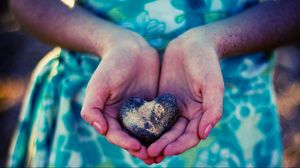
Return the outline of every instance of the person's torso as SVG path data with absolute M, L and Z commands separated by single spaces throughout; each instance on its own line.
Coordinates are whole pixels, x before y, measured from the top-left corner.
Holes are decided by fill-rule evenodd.
M 175 38 L 189 29 L 229 17 L 238 13 L 258 3 L 258 0 L 108 0 L 79 0 L 79 4 L 84 8 L 103 18 L 136 32 L 143 36 L 152 46 L 158 49 L 163 49 L 167 45 L 169 41 Z

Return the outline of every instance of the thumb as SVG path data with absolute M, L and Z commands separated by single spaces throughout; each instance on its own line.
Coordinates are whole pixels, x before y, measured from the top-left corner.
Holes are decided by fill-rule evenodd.
M 103 108 L 104 110 L 105 103 L 108 98 L 109 94 L 109 90 L 107 86 L 103 80 L 97 80 L 94 73 L 87 87 L 85 96 L 82 109 L 81 111 L 81 115 L 84 120 L 90 124 L 96 129 L 99 134 L 105 135 L 108 129 L 108 125 L 103 113 Z
M 214 85 L 212 81 L 211 83 L 204 86 L 202 90 L 203 102 L 203 108 L 204 112 L 199 124 L 198 131 L 199 137 L 202 139 L 206 139 L 208 136 L 211 130 L 215 125 L 221 118 L 222 115 L 223 103 L 224 88 L 223 81 L 215 84 Z

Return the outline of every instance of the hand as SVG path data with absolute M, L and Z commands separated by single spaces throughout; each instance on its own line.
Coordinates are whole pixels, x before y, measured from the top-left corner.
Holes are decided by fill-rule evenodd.
M 160 79 L 159 92 L 160 94 L 168 92 L 173 94 L 176 96 L 180 112 L 180 118 L 173 127 L 158 140 L 151 145 L 147 150 L 150 157 L 155 157 L 162 154 L 165 156 L 176 155 L 182 153 L 195 146 L 200 142 L 200 139 L 206 139 L 210 131 L 221 118 L 222 112 L 224 86 L 219 63 L 219 57 L 214 45 L 206 35 L 203 35 L 200 28 L 195 28 L 185 33 L 170 43 L 167 48 L 164 57 Z
M 108 141 L 125 149 L 132 155 L 137 157 L 150 163 L 152 159 L 148 157 L 145 147 L 136 139 L 123 130 L 118 120 L 118 112 L 122 102 L 130 97 L 135 96 L 141 97 L 147 100 L 155 98 L 157 91 L 159 71 L 159 58 L 155 50 L 150 47 L 144 39 L 137 34 L 128 30 L 122 29 L 116 31 L 112 30 L 108 36 L 108 39 L 104 42 L 105 46 L 101 50 L 102 60 L 92 76 L 88 84 L 85 97 L 81 114 L 83 119 L 94 127 L 98 132 L 106 137 Z

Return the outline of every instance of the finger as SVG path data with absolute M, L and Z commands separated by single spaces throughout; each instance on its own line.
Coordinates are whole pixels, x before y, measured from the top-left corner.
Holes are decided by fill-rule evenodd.
M 82 118 L 87 122 L 91 124 L 96 130 L 99 133 L 103 135 L 105 135 L 107 131 L 107 124 L 105 119 L 101 111 L 101 109 L 93 108 L 89 109 L 83 109 L 81 113 Z
M 142 160 L 145 160 L 149 158 L 147 154 L 146 147 L 142 146 L 140 150 L 136 151 L 138 150 L 128 150 L 128 151 L 131 155 L 136 157 Z
M 203 107 L 204 113 L 199 125 L 198 130 L 199 137 L 202 139 L 206 139 L 209 134 L 211 130 L 215 125 L 221 118 L 222 114 L 223 103 L 224 87 L 223 82 L 215 82 L 211 81 L 210 84 L 206 84 L 203 88 L 202 90 L 203 98 Z
M 190 121 L 186 129 L 184 134 L 183 134 L 175 141 L 170 144 L 165 148 L 163 153 L 165 157 L 166 156 L 177 155 L 182 153 L 195 146 L 199 143 L 200 140 L 197 133 L 197 130 L 201 115 L 197 115 L 199 116 Z M 201 114 L 200 112 L 199 114 Z
M 184 131 L 187 124 L 188 123 L 186 119 L 182 117 L 181 116 L 173 127 L 155 142 L 148 147 L 147 153 L 148 153 L 150 157 L 155 157 L 159 156 L 165 147 L 169 144 L 177 139 Z
M 145 160 L 144 159 L 144 163 L 150 165 L 154 163 L 155 163 L 154 159 L 150 158 Z
M 154 159 L 156 164 L 160 163 L 161 162 L 162 162 L 165 157 L 163 155 L 159 155 L 161 156 L 158 156 Z
M 90 124 L 101 134 L 106 134 L 108 126 L 107 127 L 107 122 L 103 114 L 104 105 L 109 95 L 109 90 L 105 85 L 105 83 L 97 82 L 95 82 L 95 77 L 93 76 L 90 81 L 87 87 L 85 96 L 82 109 L 81 111 L 81 115 L 84 120 Z
M 134 138 L 130 136 L 125 132 L 122 129 L 120 125 L 117 120 L 106 115 L 107 116 L 105 116 L 108 122 L 109 127 L 106 136 L 107 140 L 113 144 L 114 144 L 128 150 L 140 150 L 141 148 L 141 143 L 137 140 Z

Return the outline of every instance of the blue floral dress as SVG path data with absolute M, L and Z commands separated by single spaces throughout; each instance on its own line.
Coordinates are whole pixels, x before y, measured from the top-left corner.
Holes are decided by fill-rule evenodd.
M 9 165 L 14 167 L 23 166 L 89 166 L 112 167 L 139 167 L 146 166 L 142 161 L 133 157 L 124 150 L 108 142 L 104 137 L 100 135 L 89 125 L 81 119 L 80 114 L 83 98 L 87 84 L 93 72 L 101 60 L 88 54 L 65 50 L 56 48 L 43 59 L 33 74 L 32 83 L 25 100 L 19 125 L 12 148 Z M 197 146 L 178 156 L 167 157 L 162 163 L 151 166 L 158 167 L 192 167 L 206 166 L 239 167 L 258 166 L 277 167 L 282 165 L 282 150 L 278 117 L 275 104 L 272 82 L 272 74 L 274 59 L 269 53 L 254 53 L 221 60 L 221 64 L 225 85 L 223 117 L 213 130 L 208 138 Z M 140 34 L 154 47 L 162 54 L 168 42 L 192 27 L 198 26 L 226 18 L 236 14 L 258 3 L 256 0 L 109 0 L 79 0 L 78 4 L 96 15 Z

